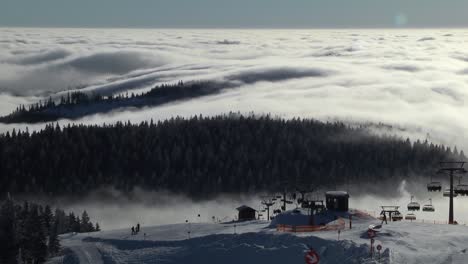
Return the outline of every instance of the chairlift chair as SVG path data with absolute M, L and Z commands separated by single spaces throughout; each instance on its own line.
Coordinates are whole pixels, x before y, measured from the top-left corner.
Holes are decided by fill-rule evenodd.
M 464 196 L 468 195 L 468 185 L 464 184 L 462 185 L 460 185 L 461 191 L 462 189 L 461 194 Z
M 464 196 L 468 195 L 468 185 L 462 184 L 460 184 L 454 187 L 454 191 L 457 195 L 461 195 Z
M 423 206 L 422 211 L 425 212 L 434 212 L 435 210 L 435 208 L 432 204 L 432 199 L 429 199 L 429 201 L 430 203 Z
M 401 221 L 403 219 L 403 215 L 399 212 L 395 212 L 392 216 L 392 221 Z
M 414 196 L 411 196 L 411 202 L 408 204 L 407 209 L 408 207 L 408 211 L 419 211 L 420 209 L 420 204 L 416 202 L 413 202 L 413 200 Z
M 446 189 L 443 193 L 443 196 L 446 197 L 450 197 L 450 189 Z M 454 189 L 453 196 L 453 197 L 457 197 L 458 195 L 455 191 Z
M 434 192 L 438 191 L 439 193 L 442 189 L 442 185 L 441 182 L 429 182 L 431 183 L 427 184 L 427 188 L 429 192 Z
M 409 213 L 405 216 L 405 220 L 409 220 L 411 221 L 416 220 L 416 215 L 413 213 Z
M 454 187 L 454 192 L 458 194 L 458 195 L 462 195 L 463 196 L 468 195 L 468 185 L 464 184 L 461 184 L 461 177 L 457 180 L 459 180 L 458 185 Z

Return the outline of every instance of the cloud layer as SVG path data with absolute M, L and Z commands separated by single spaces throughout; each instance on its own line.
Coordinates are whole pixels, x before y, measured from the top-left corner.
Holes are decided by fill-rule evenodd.
M 106 94 L 144 91 L 159 83 L 199 80 L 227 81 L 237 83 L 239 88 L 227 90 L 223 93 L 207 97 L 139 111 L 126 110 L 104 115 L 91 116 L 75 122 L 96 123 L 132 120 L 136 121 L 198 114 L 213 115 L 231 111 L 273 113 L 287 118 L 297 116 L 318 118 L 324 120 L 336 119 L 363 122 L 381 122 L 399 125 L 398 132 L 410 136 L 468 148 L 465 136 L 468 131 L 468 108 L 465 102 L 468 97 L 468 53 L 465 48 L 468 41 L 468 31 L 464 30 L 220 30 L 153 30 L 87 29 L 0 29 L 0 112 L 4 113 L 12 110 L 19 103 L 29 102 L 33 98 L 55 95 L 71 89 L 82 89 Z M 25 125 L 1 125 L 0 132 Z

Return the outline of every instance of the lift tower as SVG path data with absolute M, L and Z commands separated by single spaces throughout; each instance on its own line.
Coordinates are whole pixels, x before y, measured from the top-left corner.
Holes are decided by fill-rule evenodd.
M 437 173 L 445 174 L 449 173 L 448 174 L 450 177 L 450 186 L 449 207 L 449 218 L 448 223 L 450 224 L 454 224 L 453 200 L 454 189 L 453 186 L 453 178 L 455 173 L 460 174 L 465 174 L 467 171 L 464 167 L 465 162 L 459 161 L 443 161 L 445 162 L 440 162 L 440 168 Z

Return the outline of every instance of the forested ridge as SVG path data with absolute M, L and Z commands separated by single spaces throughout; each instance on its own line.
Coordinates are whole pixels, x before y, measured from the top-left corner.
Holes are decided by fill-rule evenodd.
M 129 122 L 100 126 L 70 125 L 63 127 L 51 124 L 39 132 L 17 131 L 0 135 L 0 192 L 33 193 L 53 196 L 58 195 L 82 194 L 103 186 L 112 186 L 123 191 L 129 191 L 136 186 L 150 190 L 167 190 L 196 197 L 206 197 L 222 193 L 238 193 L 262 190 L 273 190 L 286 181 L 290 184 L 306 183 L 321 186 L 344 183 L 348 181 L 355 183 L 376 182 L 385 179 L 401 180 L 420 174 L 432 172 L 439 161 L 450 158 L 465 159 L 463 152 L 443 146 L 421 141 L 411 142 L 407 139 L 372 135 L 364 128 L 352 127 L 340 122 L 326 123 L 309 119 L 294 119 L 286 120 L 264 116 L 259 117 L 231 114 L 213 117 L 174 118 L 163 121 L 133 124 Z
M 130 93 L 106 96 L 96 93 L 87 93 L 80 91 L 72 92 L 55 100 L 51 97 L 47 100 L 37 102 L 28 106 L 20 105 L 11 113 L 5 116 L 0 117 L 0 122 L 5 123 L 27 123 L 50 122 L 65 118 L 70 119 L 74 119 L 98 113 L 106 113 L 117 109 L 130 107 L 135 108 L 140 108 L 148 106 L 157 106 L 174 101 L 187 99 L 214 94 L 231 85 L 227 83 L 205 82 L 191 82 L 187 84 L 180 81 L 176 84 L 166 84 L 158 85 L 146 92 L 140 94 Z

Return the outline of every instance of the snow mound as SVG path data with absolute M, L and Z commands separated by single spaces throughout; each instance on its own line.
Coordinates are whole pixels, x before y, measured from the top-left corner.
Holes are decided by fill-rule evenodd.
M 353 219 L 358 220 L 361 218 L 366 219 L 371 219 L 368 215 L 362 214 L 355 214 L 354 211 L 350 212 L 345 212 L 330 210 L 326 210 L 311 217 L 309 214 L 308 209 L 301 208 L 297 208 L 297 209 L 286 211 L 277 215 L 271 222 L 269 228 L 275 228 L 279 225 L 301 226 L 314 225 L 326 225 L 331 224 L 339 218 L 348 219 L 350 215 L 353 215 Z
M 275 217 L 271 222 L 269 227 L 272 228 L 276 228 L 278 224 L 279 225 L 283 225 L 300 226 L 309 225 L 310 223 L 310 217 L 306 209 L 293 209 L 295 210 L 286 211 L 275 216 Z
M 77 263 L 110 264 L 131 263 L 243 263 L 304 263 L 305 252 L 311 247 L 320 255 L 322 264 L 360 263 L 364 264 L 377 263 L 376 256 L 370 260 L 370 240 L 366 233 L 370 224 L 378 224 L 382 222 L 372 218 L 366 219 L 356 217 L 351 230 L 347 224 L 340 232 L 336 231 L 301 233 L 282 233 L 268 227 L 269 223 L 265 221 L 254 221 L 239 223 L 222 224 L 206 223 L 191 223 L 191 238 L 188 240 L 187 224 L 177 224 L 148 227 L 143 227 L 139 235 L 131 236 L 128 230 L 115 230 L 84 234 L 70 234 L 61 236 L 61 245 L 71 253 L 48 263 L 58 263 L 73 264 Z M 428 263 L 440 264 L 451 263 L 464 264 L 468 258 L 468 227 L 460 225 L 443 225 L 402 221 L 385 223 L 376 235 L 374 246 L 382 245 L 381 263 L 405 263 L 409 264 Z
M 365 263 L 369 253 L 367 246 L 357 244 L 351 241 L 331 241 L 315 237 L 300 237 L 287 234 L 251 233 L 238 234 L 240 235 L 231 234 L 213 235 L 178 241 L 139 241 L 89 238 L 85 241 L 99 243 L 99 250 L 103 255 L 104 263 L 153 263 L 157 262 L 170 263 L 224 263 L 228 264 L 249 263 L 303 263 L 305 254 L 311 245 L 320 255 L 322 263 Z

